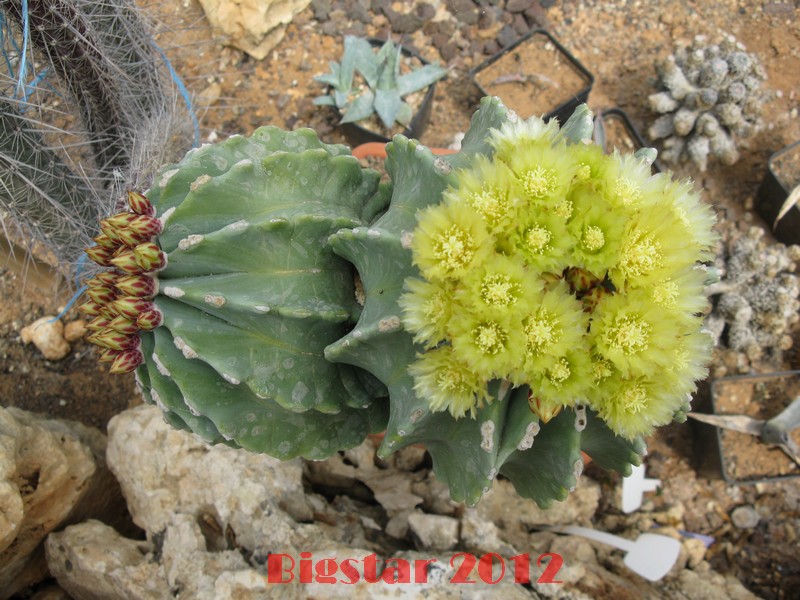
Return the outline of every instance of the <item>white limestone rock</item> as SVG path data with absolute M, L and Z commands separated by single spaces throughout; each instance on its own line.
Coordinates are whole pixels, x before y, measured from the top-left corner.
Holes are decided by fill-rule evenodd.
M 229 44 L 244 51 L 257 60 L 263 60 L 269 53 L 283 38 L 287 24 L 291 22 L 294 16 L 303 10 L 310 4 L 310 0 L 199 0 L 208 20 L 214 28 L 226 36 Z
M 108 463 L 119 481 L 135 523 L 151 535 L 164 531 L 173 521 L 173 514 L 191 514 L 197 519 L 209 514 L 221 524 L 223 531 L 230 527 L 239 545 L 252 549 L 266 543 L 278 548 L 285 546 L 300 547 L 306 539 L 303 526 L 295 522 L 281 507 L 306 502 L 302 482 L 302 468 L 299 460 L 281 461 L 268 456 L 222 446 L 211 446 L 192 434 L 175 430 L 165 423 L 158 408 L 143 404 L 114 417 L 109 423 Z M 318 532 L 313 528 L 307 533 L 313 537 Z
M 47 539 L 46 548 L 48 565 L 52 574 L 63 588 L 73 597 L 85 600 L 115 600 L 119 599 L 158 600 L 173 596 L 163 573 L 163 568 L 152 557 L 153 546 L 147 542 L 131 540 L 122 536 L 111 527 L 95 520 L 90 520 L 50 535 Z
M 119 514 L 122 502 L 118 487 L 104 464 L 105 437 L 98 431 L 75 422 L 52 420 L 13 407 L 6 409 L 0 407 L 0 591 L 0 598 L 5 598 L 47 576 L 43 542 L 47 534 L 66 524 L 93 517 L 108 519 Z

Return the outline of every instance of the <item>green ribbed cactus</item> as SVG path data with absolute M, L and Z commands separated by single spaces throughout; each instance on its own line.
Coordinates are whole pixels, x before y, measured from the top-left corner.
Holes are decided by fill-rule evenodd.
M 212 442 L 223 442 L 284 458 L 299 456 L 317 459 L 360 443 L 368 432 L 387 431 L 378 454 L 385 456 L 410 444 L 423 444 L 430 452 L 437 477 L 448 484 L 454 500 L 475 504 L 499 473 L 509 478 L 519 492 L 544 507 L 567 496 L 582 468 L 581 449 L 603 467 L 627 473 L 644 452 L 643 434 L 681 414 L 709 351 L 696 314 L 704 301 L 694 262 L 708 257 L 711 218 L 689 190 L 663 176 L 652 177 L 641 160 L 605 156 L 582 143 L 591 136 L 592 118 L 585 106 L 561 129 L 536 120 L 517 122 L 497 100 L 485 99 L 457 155 L 436 158 L 420 143 L 398 136 L 387 146 L 389 183 L 381 184 L 377 173 L 361 168 L 345 147 L 322 144 L 308 129 L 289 133 L 270 127 L 190 152 L 181 163 L 165 167 L 147 195 L 130 194 L 131 211 L 106 219 L 89 256 L 114 271 L 93 278 L 82 312 L 92 316 L 90 340 L 105 348 L 100 356 L 117 372 L 135 371 L 146 399 L 160 406 L 173 426 L 190 429 Z

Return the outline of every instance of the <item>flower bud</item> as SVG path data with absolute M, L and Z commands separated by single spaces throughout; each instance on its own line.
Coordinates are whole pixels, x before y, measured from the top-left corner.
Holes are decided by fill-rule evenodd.
M 114 301 L 117 297 L 117 295 L 113 288 L 102 286 L 90 286 L 86 293 L 91 300 L 102 306 Z
M 119 315 L 112 320 L 107 325 L 107 327 L 119 333 L 126 335 L 133 335 L 139 330 L 134 321 L 123 315 Z
M 162 268 L 166 263 L 166 256 L 154 242 L 146 242 L 140 244 L 135 247 L 133 252 L 135 262 L 145 271 L 152 271 Z
M 144 357 L 141 351 L 137 348 L 122 353 L 116 356 L 109 371 L 112 374 L 122 374 L 131 372 L 144 362 Z
M 111 260 L 113 256 L 113 252 L 111 249 L 98 245 L 86 249 L 85 251 L 87 255 L 92 261 L 101 266 L 109 267 L 112 266 Z
M 153 309 L 144 311 L 140 314 L 136 321 L 137 326 L 141 329 L 148 331 L 156 328 L 162 323 L 163 319 L 162 313 L 158 309 L 154 308 Z
M 136 320 L 141 313 L 148 310 L 152 310 L 153 306 L 151 302 L 142 298 L 132 297 L 124 297 L 118 299 L 111 304 L 111 306 L 116 313 L 124 316 L 132 320 Z
M 155 209 L 152 204 L 143 194 L 133 191 L 129 191 L 127 195 L 128 204 L 131 210 L 134 213 L 138 215 L 142 215 L 155 216 Z
M 153 278 L 146 275 L 126 275 L 118 279 L 116 285 L 117 289 L 124 295 L 138 297 L 151 297 L 156 293 L 157 283 Z

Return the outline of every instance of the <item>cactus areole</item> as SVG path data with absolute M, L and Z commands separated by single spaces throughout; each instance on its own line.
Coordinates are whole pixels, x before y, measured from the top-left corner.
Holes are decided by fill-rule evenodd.
M 387 147 L 388 184 L 356 161 L 345 146 L 323 144 L 310 129 L 288 132 L 271 127 L 191 151 L 180 163 L 164 168 L 147 194 L 129 194 L 130 211 L 107 218 L 89 256 L 112 270 L 93 277 L 82 312 L 93 317 L 89 339 L 103 348 L 101 358 L 117 373 L 134 371 L 145 399 L 159 406 L 172 426 L 190 430 L 208 440 L 284 458 L 320 459 L 360 443 L 369 432 L 386 431 L 379 455 L 386 456 L 410 444 L 423 444 L 431 454 L 436 475 L 449 486 L 452 499 L 474 505 L 500 473 L 541 506 L 565 498 L 582 470 L 581 449 L 602 466 L 626 474 L 642 459 L 645 437 L 656 427 L 684 416 L 697 379 L 704 378 L 712 340 L 701 331 L 705 274 L 698 264 L 711 258 L 713 215 L 688 184 L 650 173 L 649 165 L 635 156 L 605 155 L 591 144 L 591 113 L 582 106 L 563 127 L 534 118 L 520 121 L 496 99 L 484 99 L 457 154 L 438 158 L 417 142 L 398 135 Z

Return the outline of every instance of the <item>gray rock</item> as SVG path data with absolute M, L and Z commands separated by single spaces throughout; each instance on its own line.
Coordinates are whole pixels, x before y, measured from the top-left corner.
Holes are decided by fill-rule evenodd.
M 417 544 L 419 550 L 444 551 L 454 548 L 458 542 L 459 521 L 453 518 L 416 512 L 408 516 L 408 522 L 410 530 Z
M 505 7 L 508 12 L 515 13 L 521 13 L 529 9 L 533 3 L 533 0 L 508 0 Z
M 752 529 L 756 527 L 760 521 L 760 516 L 754 507 L 747 505 L 742 505 L 734 509 L 731 514 L 731 519 L 735 526 L 740 529 Z
M 498 34 L 496 38 L 497 43 L 502 47 L 505 47 L 510 45 L 518 39 L 519 35 L 516 31 L 512 25 L 505 25 Z
M 331 10 L 331 0 L 311 0 L 311 6 L 314 13 L 315 19 L 321 22 L 328 20 Z
M 475 3 L 471 0 L 447 0 L 446 4 L 448 9 L 454 16 L 457 20 L 467 25 L 473 25 L 477 23 L 479 16 L 479 10 Z

